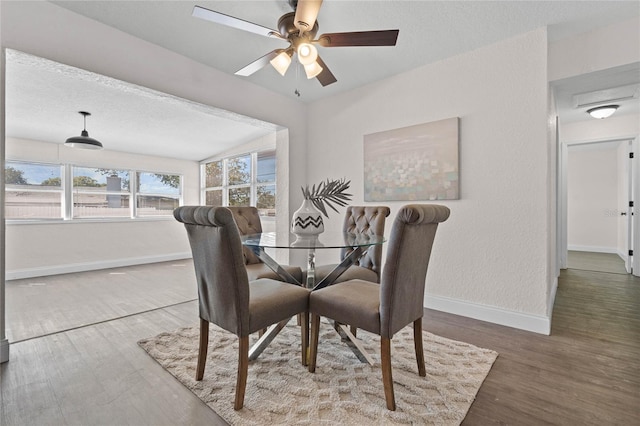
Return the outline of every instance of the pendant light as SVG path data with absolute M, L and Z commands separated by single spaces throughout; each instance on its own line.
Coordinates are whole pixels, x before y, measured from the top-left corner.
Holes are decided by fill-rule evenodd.
M 90 137 L 86 129 L 86 117 L 92 114 L 88 113 L 90 112 L 80 111 L 78 113 L 84 116 L 84 128 L 80 136 L 74 136 L 67 139 L 65 143 L 65 146 L 76 148 L 89 149 L 102 149 L 103 147 L 102 143 Z

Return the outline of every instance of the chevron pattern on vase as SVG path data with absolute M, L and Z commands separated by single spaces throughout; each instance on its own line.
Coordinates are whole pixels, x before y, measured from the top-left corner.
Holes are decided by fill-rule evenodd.
M 310 226 L 314 228 L 319 228 L 323 225 L 323 221 L 321 216 L 314 217 L 312 216 L 307 216 L 306 218 L 296 217 L 294 221 L 294 227 L 298 227 L 302 229 L 305 229 Z

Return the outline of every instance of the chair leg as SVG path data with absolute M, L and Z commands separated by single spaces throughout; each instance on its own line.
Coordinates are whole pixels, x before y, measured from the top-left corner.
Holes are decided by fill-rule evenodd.
M 354 337 L 357 337 L 357 327 L 353 326 L 350 326 L 351 333 L 352 333 Z
M 387 409 L 393 411 L 396 409 L 394 392 L 393 387 L 393 382 L 391 364 L 391 350 L 390 339 L 388 338 L 381 337 L 381 365 L 383 382 L 386 401 Z
M 312 313 L 311 316 L 311 335 L 309 345 L 308 371 L 314 374 L 316 366 L 317 354 L 318 340 L 320 320 L 320 316 Z
M 413 324 L 414 334 L 414 343 L 419 376 L 424 377 L 426 376 L 426 370 L 425 365 L 423 345 L 422 326 L 422 318 L 417 319 Z
M 208 345 L 209 327 L 209 321 L 200 318 L 200 327 L 199 348 L 197 364 L 196 375 L 196 380 L 200 381 L 203 379 L 206 363 Z
M 304 312 L 300 314 L 301 322 L 301 345 L 302 366 L 308 366 L 309 348 L 309 312 Z
M 234 410 L 239 410 L 243 408 L 243 405 L 248 373 L 248 362 L 249 340 L 249 336 L 239 337 L 238 367 L 235 399 L 234 406 Z

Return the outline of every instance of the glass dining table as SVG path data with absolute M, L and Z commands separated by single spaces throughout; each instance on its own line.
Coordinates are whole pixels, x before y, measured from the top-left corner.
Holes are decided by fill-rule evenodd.
M 338 232 L 325 232 L 316 236 L 291 234 L 278 238 L 278 234 L 274 232 L 263 233 L 241 236 L 242 244 L 252 249 L 255 254 L 270 268 L 281 277 L 283 281 L 298 285 L 303 285 L 313 291 L 330 285 L 352 265 L 356 263 L 366 252 L 369 247 L 384 244 L 385 238 L 380 235 L 357 234 Z M 288 272 L 265 251 L 268 249 L 306 250 L 307 266 L 304 284 L 300 282 Z M 328 274 L 318 280 L 315 273 L 316 269 L 316 251 L 327 249 L 340 249 L 344 254 L 343 260 Z M 286 320 L 269 328 L 252 347 L 249 352 L 249 359 L 255 360 L 289 321 Z M 352 341 L 358 351 L 370 364 L 375 363 L 361 346 L 358 339 L 343 325 L 336 325 L 336 330 L 348 339 Z
M 321 289 L 333 283 L 339 276 L 364 255 L 369 247 L 383 244 L 385 240 L 383 236 L 379 235 L 358 234 L 338 232 L 325 232 L 319 235 L 299 235 L 289 234 L 284 238 L 279 238 L 275 232 L 264 233 L 241 236 L 242 244 L 252 249 L 257 256 L 286 282 L 305 286 L 313 290 Z M 272 257 L 267 254 L 266 249 L 307 250 L 307 265 L 305 283 L 300 283 L 277 263 Z M 340 249 L 346 252 L 343 260 L 326 276 L 317 281 L 315 276 L 316 256 L 316 251 L 323 249 Z

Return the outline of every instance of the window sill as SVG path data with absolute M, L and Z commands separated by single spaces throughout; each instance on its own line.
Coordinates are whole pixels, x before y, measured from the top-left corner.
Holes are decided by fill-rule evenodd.
M 57 219 L 6 219 L 4 223 L 8 226 L 37 225 L 83 224 L 110 223 L 122 223 L 145 222 L 168 221 L 173 221 L 175 220 L 173 216 L 154 216 L 152 217 L 126 218 L 78 218 L 69 220 Z

